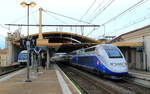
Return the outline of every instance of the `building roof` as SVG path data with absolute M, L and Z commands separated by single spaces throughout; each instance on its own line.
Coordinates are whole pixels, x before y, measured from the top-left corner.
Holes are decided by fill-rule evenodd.
M 8 50 L 8 48 L 5 48 L 0 50 L 0 54 L 7 54 Z
M 40 40 L 42 39 L 38 40 L 39 33 L 30 35 L 30 37 L 36 41 L 36 46 L 40 46 L 49 47 L 56 48 L 60 47 L 59 48 L 58 52 L 64 52 L 69 51 L 70 53 L 70 51 L 85 47 L 87 47 L 102 43 L 102 41 L 91 38 L 84 36 L 74 33 L 66 32 L 58 32 L 54 31 L 56 32 L 43 32 L 42 34 L 44 39 Z M 27 40 L 27 36 L 21 38 L 19 38 L 12 41 L 12 43 L 18 45 L 18 46 L 20 45 L 20 41 L 25 40 L 25 41 Z
M 53 31 L 49 32 L 42 32 L 43 37 L 48 38 L 59 38 L 59 42 L 61 39 L 63 42 L 62 38 L 67 37 L 65 38 L 70 38 L 70 41 L 72 39 L 82 42 L 88 42 L 97 43 L 101 43 L 101 41 L 91 38 L 77 34 L 68 32 L 63 32 L 59 31 L 61 32 L 56 31 L 52 32 Z M 30 35 L 31 36 L 34 38 L 38 38 L 39 33 L 34 34 Z M 26 39 L 27 37 L 26 35 L 25 37 L 19 38 L 14 41 L 18 41 L 22 39 Z
M 142 30 L 149 28 L 150 28 L 150 25 L 146 25 L 148 26 L 145 26 L 141 28 L 128 32 L 121 35 L 112 40 L 111 42 L 114 42 L 121 41 L 123 36 L 125 36 L 130 35 L 134 33 L 143 32 Z M 149 32 L 150 32 L 150 31 L 149 30 Z

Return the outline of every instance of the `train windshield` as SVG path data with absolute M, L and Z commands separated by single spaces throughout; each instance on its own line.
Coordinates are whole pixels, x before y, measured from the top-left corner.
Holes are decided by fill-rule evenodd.
M 19 59 L 22 60 L 26 60 L 27 58 L 27 53 L 22 53 L 19 55 Z
M 122 56 L 119 50 L 117 49 L 105 49 L 106 53 L 108 54 L 109 58 L 122 58 Z

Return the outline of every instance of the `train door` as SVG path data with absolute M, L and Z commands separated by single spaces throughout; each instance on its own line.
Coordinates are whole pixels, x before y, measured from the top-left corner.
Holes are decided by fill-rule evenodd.
M 78 53 L 75 51 L 71 53 L 72 57 L 71 55 L 71 63 L 75 63 L 74 64 L 78 63 Z

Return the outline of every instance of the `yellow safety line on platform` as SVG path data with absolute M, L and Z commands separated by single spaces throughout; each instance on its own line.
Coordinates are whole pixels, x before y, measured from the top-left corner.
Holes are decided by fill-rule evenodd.
M 82 94 L 80 91 L 75 85 L 66 75 L 57 65 L 55 65 L 58 69 L 66 78 L 77 91 L 79 94 Z

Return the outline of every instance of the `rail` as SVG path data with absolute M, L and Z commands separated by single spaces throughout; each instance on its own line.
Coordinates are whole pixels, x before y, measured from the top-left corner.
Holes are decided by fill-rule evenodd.
M 10 73 L 25 67 L 25 66 L 17 64 L 15 65 L 8 66 L 0 67 L 0 76 Z

